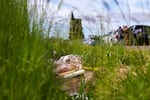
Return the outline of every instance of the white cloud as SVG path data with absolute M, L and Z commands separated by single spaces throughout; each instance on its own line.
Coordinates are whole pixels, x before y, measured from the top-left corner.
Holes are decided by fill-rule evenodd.
M 56 14 L 54 15 L 55 19 L 59 20 L 66 19 L 66 22 L 69 23 L 70 16 L 70 12 L 73 11 L 76 18 L 81 18 L 82 20 L 83 25 L 84 33 L 89 35 L 90 34 L 97 33 L 94 31 L 100 31 L 98 26 L 100 21 L 104 24 L 106 30 L 107 27 L 108 29 L 108 23 L 110 28 L 107 31 L 118 28 L 118 26 L 121 26 L 127 24 L 121 13 L 121 10 L 125 16 L 125 17 L 129 23 L 129 25 L 137 24 L 139 21 L 139 24 L 150 24 L 149 21 L 150 14 L 149 9 L 150 9 L 149 0 L 117 0 L 119 4 L 119 6 L 113 1 L 115 0 L 63 0 L 63 3 L 60 10 L 58 10 L 58 6 L 60 2 L 60 0 L 50 0 L 50 1 L 47 9 L 46 2 L 43 2 L 42 6 L 43 5 L 44 5 L 48 15 L 51 16 L 52 13 Z M 39 6 L 40 4 L 41 3 L 39 1 Z M 41 1 L 43 0 L 38 0 Z

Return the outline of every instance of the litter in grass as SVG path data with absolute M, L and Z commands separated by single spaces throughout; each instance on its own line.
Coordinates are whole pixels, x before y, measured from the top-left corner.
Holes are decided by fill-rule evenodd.
M 88 71 L 88 72 L 85 71 L 82 66 L 82 60 L 80 56 L 79 55 L 75 55 L 71 54 L 72 55 L 68 55 L 60 57 L 60 59 L 56 61 L 55 62 L 56 68 L 55 66 L 55 71 L 58 84 L 60 86 L 60 90 L 65 92 L 70 96 L 72 96 L 74 94 L 79 94 L 81 84 L 86 84 L 86 82 L 90 81 L 93 77 L 94 74 L 93 73 Z M 86 92 L 85 90 L 84 92 Z

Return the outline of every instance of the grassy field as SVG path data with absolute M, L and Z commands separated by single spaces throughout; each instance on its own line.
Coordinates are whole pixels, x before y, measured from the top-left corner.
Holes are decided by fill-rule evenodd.
M 149 74 L 150 76 L 149 69 L 149 50 L 143 49 L 132 49 L 128 48 L 118 45 L 110 46 L 105 44 L 94 46 L 90 46 L 82 44 L 81 43 L 76 41 L 71 43 L 71 45 L 66 42 L 61 41 L 59 44 L 57 40 L 56 41 L 54 45 L 53 43 L 53 49 L 50 50 L 51 52 L 54 51 L 56 52 L 53 58 L 57 59 L 61 56 L 69 54 L 77 54 L 81 56 L 83 60 L 83 66 L 85 66 L 85 69 L 90 70 L 94 72 L 94 85 L 92 86 L 87 94 L 91 99 L 98 100 L 107 100 L 111 99 L 114 100 L 118 99 L 125 100 L 130 100 L 137 99 L 145 100 L 149 99 L 149 97 L 150 89 L 148 85 L 149 83 Z
M 34 22 L 32 24 L 32 30 L 30 29 L 30 25 L 31 21 L 28 14 L 27 9 L 27 0 L 21 0 L 21 2 L 13 0 L 0 0 L 0 17 L 1 15 L 0 22 L 0 100 L 64 100 L 64 99 L 68 100 L 72 99 L 58 89 L 60 88 L 56 83 L 55 75 L 53 71 L 53 61 L 64 55 L 72 54 L 76 54 L 81 56 L 83 60 L 83 65 L 85 69 L 94 72 L 94 82 L 91 86 L 90 82 L 86 87 L 90 87 L 86 95 L 90 100 L 149 100 L 150 98 L 150 86 L 149 88 L 150 80 L 150 50 L 136 50 L 128 49 L 120 45 L 111 45 L 104 44 L 93 46 L 86 45 L 81 43 L 81 41 L 68 41 L 56 38 L 45 39 L 41 28 L 38 23 Z M 80 97 L 79 100 L 83 100 Z

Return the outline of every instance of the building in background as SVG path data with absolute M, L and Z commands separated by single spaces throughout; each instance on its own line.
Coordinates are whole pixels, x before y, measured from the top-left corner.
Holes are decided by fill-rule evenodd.
M 81 19 L 76 19 L 73 14 L 73 12 L 71 12 L 70 26 L 69 35 L 69 39 L 72 40 L 79 39 L 83 39 L 84 37 L 84 35 L 82 29 L 82 24 Z

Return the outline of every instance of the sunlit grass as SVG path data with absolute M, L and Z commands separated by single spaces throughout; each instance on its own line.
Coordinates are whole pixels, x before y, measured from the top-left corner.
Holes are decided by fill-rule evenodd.
M 104 45 L 90 46 L 80 43 L 80 45 L 77 44 L 77 41 L 73 42 L 67 41 L 57 41 L 53 42 L 55 46 L 52 51 L 56 51 L 54 59 L 58 59 L 61 56 L 69 54 L 77 54 L 81 56 L 83 60 L 83 65 L 85 69 L 85 70 L 89 70 L 94 72 L 95 74 L 95 85 L 93 85 L 91 90 L 89 91 L 90 95 L 89 99 L 90 98 L 99 99 L 112 99 L 110 98 L 117 99 L 127 99 L 140 98 L 144 99 L 149 97 L 149 93 L 141 92 L 142 93 L 138 92 L 144 89 L 148 90 L 149 92 L 149 88 L 147 86 L 147 81 L 148 83 L 150 82 L 146 80 L 149 80 L 147 76 L 150 73 L 146 73 L 142 70 L 145 68 L 149 68 L 149 59 L 147 59 L 149 51 L 141 50 L 126 49 L 126 47 L 119 45 L 114 45 L 112 46 L 108 45 Z M 129 72 L 125 72 L 125 76 L 120 73 L 121 67 Z M 137 87 L 142 89 L 138 91 Z M 145 95 L 145 97 L 139 96 L 141 95 Z M 131 86 L 131 89 L 126 87 Z M 131 94 L 127 93 L 131 91 Z M 133 88 L 132 86 L 131 84 L 133 84 Z M 135 95 L 140 94 L 137 96 Z

